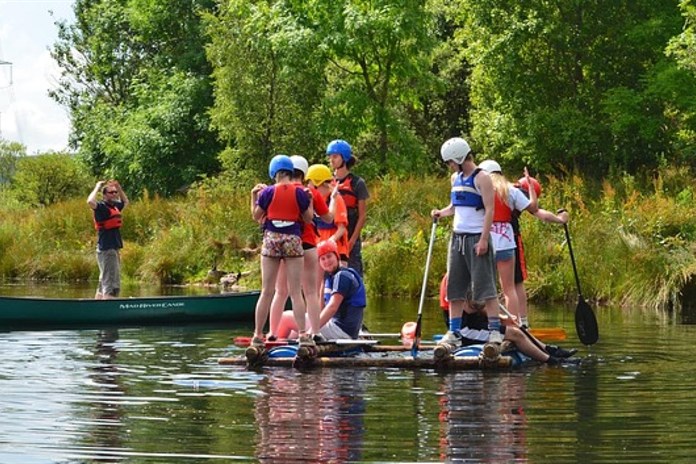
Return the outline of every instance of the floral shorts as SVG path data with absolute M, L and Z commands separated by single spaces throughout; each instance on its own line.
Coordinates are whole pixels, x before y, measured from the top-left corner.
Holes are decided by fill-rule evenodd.
M 298 235 L 268 231 L 264 231 L 263 242 L 261 252 L 262 256 L 273 258 L 281 258 L 302 257 L 304 253 L 301 239 Z

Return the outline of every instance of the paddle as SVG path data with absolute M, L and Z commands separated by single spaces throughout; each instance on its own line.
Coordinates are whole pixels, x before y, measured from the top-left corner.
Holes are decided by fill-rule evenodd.
M 563 223 L 567 243 L 571 260 L 578 293 L 578 301 L 575 313 L 575 324 L 578 337 L 583 344 L 587 345 L 591 345 L 597 342 L 599 337 L 597 320 L 592 309 L 585 300 L 582 294 L 580 283 L 570 237 L 568 225 Z
M 416 324 L 415 334 L 411 350 L 411 354 L 413 358 L 416 358 L 418 354 L 418 350 L 421 336 L 422 314 L 426 292 L 429 270 L 436 231 L 437 223 L 437 218 L 433 218 L 433 221 L 429 241 L 428 252 L 425 266 L 423 283 L 422 286 L 418 311 L 418 316 Z
M 507 315 L 510 320 L 512 320 L 516 327 L 520 329 L 534 345 L 542 351 L 546 352 L 545 350 L 537 339 L 529 333 L 528 329 L 517 322 L 513 315 L 499 302 L 499 308 Z

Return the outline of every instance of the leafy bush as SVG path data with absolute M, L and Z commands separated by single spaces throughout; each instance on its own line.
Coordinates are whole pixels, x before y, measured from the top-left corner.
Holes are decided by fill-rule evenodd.
M 11 189 L 18 200 L 27 204 L 35 206 L 41 205 L 46 206 L 68 199 L 84 195 L 85 187 L 91 185 L 92 181 L 85 169 L 72 155 L 61 153 L 50 153 L 19 158 L 16 164 L 16 171 L 11 181 Z

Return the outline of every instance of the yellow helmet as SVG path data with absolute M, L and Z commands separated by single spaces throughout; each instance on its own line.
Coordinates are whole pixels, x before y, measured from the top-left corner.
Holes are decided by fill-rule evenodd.
M 333 180 L 333 175 L 330 169 L 326 165 L 320 164 L 314 164 L 309 167 L 306 176 L 307 180 L 311 181 L 314 186 L 318 186 L 325 182 Z

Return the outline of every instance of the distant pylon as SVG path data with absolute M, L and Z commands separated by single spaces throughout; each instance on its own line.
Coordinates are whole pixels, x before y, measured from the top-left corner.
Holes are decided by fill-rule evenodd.
M 0 81 L 0 89 L 8 88 L 12 86 L 13 82 L 12 71 L 12 63 L 7 61 L 1 60 L 0 58 L 0 68 L 5 67 L 5 66 L 9 67 L 9 79 L 7 84 L 5 86 L 5 82 Z M 0 139 L 2 139 L 2 124 L 1 111 L 0 114 Z

